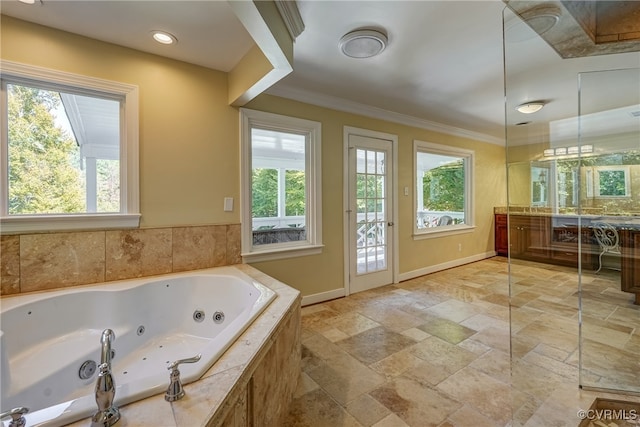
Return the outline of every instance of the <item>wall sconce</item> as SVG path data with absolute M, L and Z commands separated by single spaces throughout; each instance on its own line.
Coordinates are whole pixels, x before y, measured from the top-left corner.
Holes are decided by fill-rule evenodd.
M 538 177 L 538 181 L 543 187 L 546 183 L 546 175 L 544 171 L 541 171 Z

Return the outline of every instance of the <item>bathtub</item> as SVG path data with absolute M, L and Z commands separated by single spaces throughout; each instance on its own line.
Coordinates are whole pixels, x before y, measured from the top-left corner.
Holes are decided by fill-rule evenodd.
M 91 373 L 92 362 L 100 363 L 100 338 L 103 330 L 108 328 L 114 331 L 112 370 L 116 386 L 115 405 L 120 406 L 165 391 L 169 383 L 168 363 L 201 354 L 200 362 L 180 365 L 182 383 L 187 384 L 200 378 L 276 296 L 274 291 L 254 280 L 235 267 L 230 266 L 156 277 L 107 283 L 5 298 L 1 299 L 0 338 L 0 355 L 1 411 L 25 405 L 31 411 L 26 417 L 28 426 L 60 426 L 92 415 L 97 410 L 94 395 L 97 370 L 88 379 L 81 379 L 80 371 L 84 377 Z

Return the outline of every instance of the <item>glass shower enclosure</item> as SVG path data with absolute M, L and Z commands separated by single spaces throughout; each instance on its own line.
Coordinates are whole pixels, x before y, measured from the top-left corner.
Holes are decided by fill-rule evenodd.
M 504 17 L 505 126 L 508 193 L 507 213 L 508 227 L 513 416 L 513 426 L 553 424 L 547 417 L 555 402 L 579 395 L 580 390 L 625 395 L 640 395 L 640 212 L 640 42 L 607 41 L 602 33 L 611 29 L 594 29 L 589 25 L 609 18 L 609 27 L 614 26 L 613 3 L 628 5 L 632 2 L 523 1 L 505 1 Z M 580 421 L 575 414 L 567 415 L 568 425 L 578 425 Z M 624 21 L 630 10 L 622 10 L 619 20 Z

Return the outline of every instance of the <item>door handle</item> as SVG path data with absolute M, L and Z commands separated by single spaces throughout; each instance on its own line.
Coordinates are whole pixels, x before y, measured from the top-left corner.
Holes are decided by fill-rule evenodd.
M 394 222 L 388 222 L 388 224 L 387 224 L 389 227 L 394 226 Z

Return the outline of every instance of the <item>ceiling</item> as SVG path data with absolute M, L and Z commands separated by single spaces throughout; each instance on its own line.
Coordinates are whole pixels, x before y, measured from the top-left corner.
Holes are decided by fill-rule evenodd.
M 357 112 L 495 143 L 503 143 L 505 131 L 502 24 L 505 3 L 501 0 L 439 1 L 340 1 L 296 0 L 306 28 L 294 43 L 294 71 L 269 89 L 269 93 L 349 111 Z M 0 11 L 4 14 L 105 41 L 223 71 L 229 71 L 253 45 L 253 41 L 226 1 L 152 1 L 44 0 L 33 5 L 22 4 L 16 0 L 1 0 Z M 558 76 L 557 69 L 545 65 L 563 60 L 547 46 L 535 47 L 546 51 L 533 65 L 526 62 L 535 55 L 516 46 L 513 57 L 518 56 L 523 74 L 535 67 L 535 73 L 529 73 L 527 88 L 512 96 L 520 102 L 542 99 L 550 102 L 544 120 L 576 116 L 575 101 L 554 103 L 554 99 L 565 99 L 563 92 L 576 93 L 576 61 L 563 61 L 562 81 L 548 84 Z M 338 43 L 343 34 L 359 28 L 382 29 L 388 35 L 388 46 L 379 56 L 367 59 L 348 58 L 340 53 Z M 603 55 L 593 60 L 598 68 L 607 69 L 640 65 L 638 58 L 621 55 Z M 151 40 L 149 31 L 162 28 L 176 36 L 179 42 L 172 46 L 159 45 Z M 529 28 L 519 21 L 505 23 L 512 33 L 526 40 Z
M 0 13 L 13 17 L 107 42 L 187 62 L 222 71 L 230 71 L 254 44 L 252 38 L 238 19 L 226 1 L 190 0 L 139 0 L 135 1 L 127 0 L 104 1 L 98 0 L 37 0 L 33 5 L 21 3 L 17 0 L 0 0 Z M 152 30 L 162 30 L 170 33 L 178 39 L 178 43 L 174 45 L 163 45 L 154 41 L 151 36 Z

